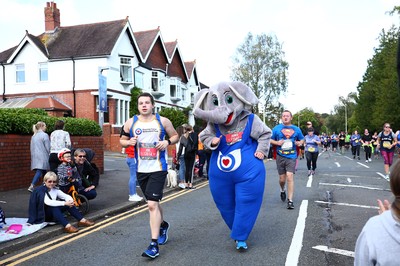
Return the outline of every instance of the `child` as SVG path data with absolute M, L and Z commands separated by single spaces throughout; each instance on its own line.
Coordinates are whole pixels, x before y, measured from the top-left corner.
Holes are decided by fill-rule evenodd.
M 80 177 L 76 167 L 72 163 L 71 152 L 69 149 L 65 148 L 58 153 L 58 157 L 61 162 L 57 169 L 57 174 L 59 179 L 59 183 L 60 191 L 61 189 L 64 193 L 68 193 L 69 188 L 73 185 L 74 185 L 77 191 L 83 190 L 84 188 L 82 184 L 82 181 Z

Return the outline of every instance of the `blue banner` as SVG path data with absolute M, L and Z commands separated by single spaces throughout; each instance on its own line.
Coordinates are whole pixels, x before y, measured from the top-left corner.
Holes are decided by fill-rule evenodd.
M 99 111 L 106 112 L 107 112 L 107 80 L 106 76 L 99 74 Z

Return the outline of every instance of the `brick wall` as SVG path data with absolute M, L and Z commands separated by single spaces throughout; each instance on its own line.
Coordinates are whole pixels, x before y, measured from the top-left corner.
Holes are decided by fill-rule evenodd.
M 6 135 L 0 135 L 0 191 L 4 191 L 21 188 L 28 188 L 35 172 L 30 170 L 31 163 L 30 154 L 30 145 L 31 135 L 22 135 L 8 134 Z M 93 149 L 96 155 L 92 161 L 100 168 L 100 173 L 104 173 L 104 152 L 103 137 L 79 136 L 71 136 L 73 148 L 88 148 Z

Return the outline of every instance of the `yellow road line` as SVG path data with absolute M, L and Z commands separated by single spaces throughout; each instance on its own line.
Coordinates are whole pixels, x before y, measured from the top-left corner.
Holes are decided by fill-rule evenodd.
M 130 210 L 117 215 L 106 219 L 98 223 L 93 227 L 86 228 L 72 235 L 65 235 L 60 237 L 55 240 L 51 241 L 18 254 L 2 261 L 0 261 L 0 265 L 16 265 L 45 253 L 62 246 L 79 239 L 90 234 L 98 231 L 111 225 L 148 210 L 147 205 L 143 205 L 136 209 Z M 182 190 L 174 193 L 164 198 L 159 204 L 162 204 L 189 193 L 196 191 L 197 190 Z M 198 188 L 202 188 L 208 185 L 208 180 L 197 187 Z

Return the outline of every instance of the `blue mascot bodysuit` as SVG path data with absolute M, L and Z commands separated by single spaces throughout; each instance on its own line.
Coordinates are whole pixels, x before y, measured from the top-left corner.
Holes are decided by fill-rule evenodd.
M 248 86 L 240 82 L 221 82 L 211 87 L 200 90 L 195 96 L 194 116 L 207 121 L 207 126 L 200 132 L 199 137 L 204 146 L 212 150 L 208 173 L 211 193 L 223 219 L 231 231 L 231 238 L 236 241 L 236 250 L 247 250 L 247 240 L 257 218 L 262 202 L 266 176 L 263 160 L 268 154 L 270 145 L 271 129 L 257 116 L 252 113 L 252 107 L 258 103 L 258 98 Z
M 212 152 L 209 171 L 209 183 L 211 192 L 214 200 L 225 222 L 231 230 L 231 238 L 243 241 L 247 239 L 254 225 L 262 203 L 265 181 L 265 168 L 262 160 L 255 158 L 254 154 L 258 145 L 257 141 L 250 137 L 250 133 L 253 122 L 254 114 L 250 114 L 244 132 L 235 133 L 233 135 L 222 136 L 220 143 L 217 149 Z M 215 125 L 217 134 L 216 136 L 220 138 L 221 134 L 218 125 Z M 232 144 L 228 141 L 237 142 Z M 246 163 L 242 163 L 244 159 Z

